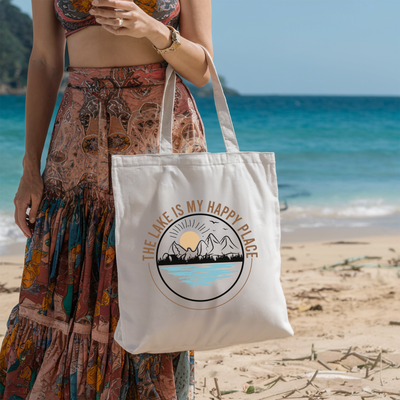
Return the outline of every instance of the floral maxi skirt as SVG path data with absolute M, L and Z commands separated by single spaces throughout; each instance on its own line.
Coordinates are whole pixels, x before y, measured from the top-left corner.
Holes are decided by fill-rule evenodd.
M 19 302 L 11 311 L 0 353 L 0 399 L 60 400 L 101 399 L 113 400 L 138 399 L 186 400 L 194 398 L 194 351 L 170 353 L 133 355 L 124 350 L 113 338 L 119 317 L 117 267 L 115 255 L 114 208 L 110 166 L 112 154 L 143 154 L 159 152 L 159 125 L 167 62 L 133 66 L 99 68 L 81 67 L 68 67 L 69 74 L 68 83 L 57 112 L 43 175 L 44 189 L 31 238 L 27 239 Z M 207 152 L 203 124 L 192 95 L 181 78 L 177 76 L 174 109 L 173 134 L 173 153 Z

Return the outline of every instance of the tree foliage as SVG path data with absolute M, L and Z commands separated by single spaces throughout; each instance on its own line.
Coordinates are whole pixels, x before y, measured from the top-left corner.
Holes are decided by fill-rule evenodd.
M 32 49 L 33 41 L 33 29 L 31 17 L 26 14 L 22 13 L 20 9 L 11 3 L 11 0 L 0 0 L 0 83 L 4 83 L 14 87 L 22 87 L 26 85 L 29 60 Z

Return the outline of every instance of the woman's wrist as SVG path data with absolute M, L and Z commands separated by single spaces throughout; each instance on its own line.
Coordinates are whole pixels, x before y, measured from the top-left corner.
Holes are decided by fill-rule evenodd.
M 153 22 L 147 37 L 153 45 L 159 49 L 163 49 L 167 48 L 172 45 L 172 34 L 170 29 L 165 25 L 159 21 L 158 21 L 153 18 Z
M 25 155 L 22 162 L 23 166 L 23 175 L 27 175 L 32 176 L 41 175 L 40 172 L 40 165 L 41 161 L 40 158 L 36 157 L 29 157 L 29 158 Z

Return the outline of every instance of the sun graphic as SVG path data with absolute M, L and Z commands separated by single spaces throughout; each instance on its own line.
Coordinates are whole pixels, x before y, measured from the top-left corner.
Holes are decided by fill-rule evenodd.
M 192 231 L 186 231 L 181 235 L 180 240 L 180 245 L 186 249 L 190 248 L 189 247 L 193 250 L 195 250 L 198 243 L 200 239 L 199 235 L 196 232 Z

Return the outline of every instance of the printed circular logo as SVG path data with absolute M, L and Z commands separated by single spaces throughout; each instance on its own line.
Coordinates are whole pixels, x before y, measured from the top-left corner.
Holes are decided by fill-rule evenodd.
M 243 272 L 244 264 L 244 250 L 238 234 L 225 220 L 212 215 L 197 213 L 182 217 L 170 225 L 162 235 L 158 244 L 156 254 L 156 262 L 159 275 L 166 288 L 176 295 L 183 299 L 194 302 L 209 302 L 217 299 L 229 293 L 238 282 Z

